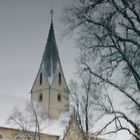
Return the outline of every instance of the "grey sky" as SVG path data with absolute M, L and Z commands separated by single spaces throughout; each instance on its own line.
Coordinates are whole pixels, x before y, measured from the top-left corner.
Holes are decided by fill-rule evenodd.
M 18 105 L 22 104 L 26 99 L 30 99 L 30 95 L 29 93 L 38 71 L 44 50 L 47 38 L 50 25 L 50 0 L 0 0 L 0 69 L 0 110 L 1 114 L 0 119 L 3 120 L 8 117 L 9 112 L 15 104 Z M 62 13 L 63 5 L 70 3 L 70 0 L 53 0 L 54 18 L 54 28 L 57 45 L 63 69 L 67 82 L 74 77 L 74 73 L 76 70 L 75 58 L 77 53 L 74 47 L 73 41 L 70 36 L 65 37 L 61 36 L 64 31 L 64 25 L 60 20 Z M 121 136 L 117 139 L 122 140 L 126 138 Z M 4 123 L 0 123 L 0 125 Z

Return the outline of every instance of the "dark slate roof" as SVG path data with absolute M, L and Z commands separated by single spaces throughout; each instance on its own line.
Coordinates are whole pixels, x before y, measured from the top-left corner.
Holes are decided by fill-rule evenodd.
M 55 38 L 53 26 L 53 22 L 51 22 L 51 24 L 49 32 L 47 41 L 43 57 L 43 60 L 45 72 L 46 72 L 48 77 L 52 77 L 56 72 L 57 70 L 58 64 L 60 64 L 58 52 Z

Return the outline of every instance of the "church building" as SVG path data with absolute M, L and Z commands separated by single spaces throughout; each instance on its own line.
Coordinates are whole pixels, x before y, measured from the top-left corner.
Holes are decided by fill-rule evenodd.
M 56 42 L 55 37 L 53 23 L 52 17 L 51 19 L 51 23 L 50 27 L 47 41 L 45 49 L 41 63 L 40 67 L 35 80 L 33 86 L 31 90 L 31 100 L 33 101 L 37 101 L 41 103 L 47 112 L 49 117 L 52 118 L 58 118 L 60 114 L 65 112 L 69 110 L 69 92 L 68 88 L 64 75 L 61 64 L 58 51 Z M 53 14 L 53 11 L 51 11 L 51 14 Z
M 51 9 L 51 22 L 49 31 L 47 41 L 43 55 L 39 69 L 36 77 L 31 90 L 31 100 L 33 101 L 40 102 L 44 108 L 47 113 L 48 117 L 52 120 L 56 121 L 60 119 L 62 114 L 68 112 L 69 110 L 69 91 L 64 75 L 62 68 L 58 51 L 54 32 L 53 19 L 52 20 L 53 12 Z M 38 133 L 26 131 L 21 130 L 12 128 L 0 127 L 0 139 L 11 139 L 9 140 L 21 139 L 26 140 L 24 139 L 37 140 L 75 140 L 73 139 L 81 140 L 85 140 L 85 138 L 82 134 L 77 124 L 68 116 L 68 121 L 62 120 L 59 125 L 58 123 L 59 128 L 56 130 L 56 124 L 54 124 L 54 128 L 50 122 L 50 128 L 51 132 L 49 132 L 49 128 L 44 131 L 43 133 Z M 63 131 L 62 138 L 60 134 L 55 134 L 51 131 Z M 103 140 L 92 136 L 87 139 L 90 140 Z M 62 130 L 62 125 L 64 125 L 64 130 Z M 39 135 L 38 139 L 34 136 Z

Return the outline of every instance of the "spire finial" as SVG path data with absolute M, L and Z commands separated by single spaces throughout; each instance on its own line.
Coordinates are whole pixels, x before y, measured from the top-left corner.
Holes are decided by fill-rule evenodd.
M 50 0 L 50 10 L 51 18 L 51 22 L 53 22 L 53 2 L 54 1 Z
M 51 23 L 53 20 L 53 9 L 50 10 L 51 18 Z

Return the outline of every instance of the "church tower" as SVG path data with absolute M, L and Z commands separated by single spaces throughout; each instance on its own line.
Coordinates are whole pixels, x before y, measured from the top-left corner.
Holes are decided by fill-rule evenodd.
M 55 37 L 53 25 L 52 14 L 53 14 L 51 10 L 51 22 L 48 36 L 47 41 L 45 48 L 40 67 L 33 85 L 31 91 L 31 100 L 40 102 L 43 105 L 47 112 L 49 117 L 55 119 L 57 119 L 61 113 L 65 112 L 69 110 L 69 92 L 68 88 L 63 72 L 61 64 L 57 47 Z

